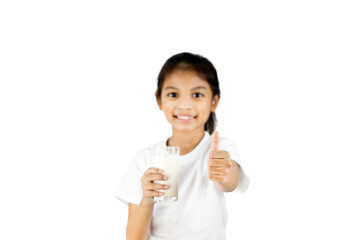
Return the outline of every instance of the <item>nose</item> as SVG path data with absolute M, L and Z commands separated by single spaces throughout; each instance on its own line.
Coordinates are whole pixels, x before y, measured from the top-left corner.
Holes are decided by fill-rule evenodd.
M 178 107 L 180 109 L 191 109 L 193 104 L 191 97 L 186 96 L 188 97 L 182 96 L 184 97 L 179 98 Z

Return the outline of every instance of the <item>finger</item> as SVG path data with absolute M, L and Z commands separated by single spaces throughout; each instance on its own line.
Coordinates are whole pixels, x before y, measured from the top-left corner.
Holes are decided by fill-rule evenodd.
M 226 151 L 222 150 L 218 150 L 216 151 L 212 151 L 210 155 L 211 158 L 230 158 L 230 153 Z
M 231 164 L 231 159 L 230 161 L 221 159 L 211 159 L 208 161 L 208 165 L 212 167 L 231 167 L 232 163 Z
M 219 175 L 217 175 L 209 174 L 209 179 L 215 182 L 220 183 L 224 181 L 224 177 Z
M 151 167 L 147 169 L 144 174 L 149 174 L 153 173 L 153 174 L 157 173 L 160 174 L 164 172 L 164 170 L 162 169 L 157 168 L 153 167 Z
M 208 170 L 210 174 L 217 175 L 221 175 L 225 176 L 226 175 L 229 173 L 229 168 L 219 167 L 209 167 L 209 169 Z
M 211 151 L 215 151 L 218 150 L 219 146 L 219 135 L 218 131 L 215 131 L 212 137 L 211 150 Z
M 159 196 L 164 195 L 164 192 L 152 191 L 145 191 L 144 194 L 145 197 L 155 197 Z
M 152 183 L 148 184 L 145 184 L 144 187 L 146 190 L 165 190 L 169 188 L 169 186 L 164 184 Z
M 145 175 L 144 175 L 141 181 L 144 184 L 148 184 L 150 182 L 157 180 L 167 180 L 168 178 L 168 176 L 160 174 L 147 174 Z

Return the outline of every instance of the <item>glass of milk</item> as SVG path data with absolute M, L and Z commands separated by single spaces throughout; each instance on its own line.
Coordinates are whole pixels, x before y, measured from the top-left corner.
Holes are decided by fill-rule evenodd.
M 152 166 L 164 170 L 163 175 L 169 176 L 167 180 L 158 181 L 154 181 L 154 183 L 166 184 L 170 187 L 165 190 L 156 190 L 164 193 L 164 195 L 157 197 L 153 197 L 154 202 L 166 202 L 177 201 L 178 197 L 178 192 L 179 170 L 179 165 L 180 147 L 168 146 L 164 147 L 159 147 L 155 148 L 152 152 Z

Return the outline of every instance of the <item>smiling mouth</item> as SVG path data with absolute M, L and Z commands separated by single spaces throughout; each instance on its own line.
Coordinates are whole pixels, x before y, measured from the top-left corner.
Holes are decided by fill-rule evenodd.
M 179 115 L 179 116 L 174 115 L 174 117 L 180 120 L 191 120 L 196 118 L 196 116 L 183 116 Z

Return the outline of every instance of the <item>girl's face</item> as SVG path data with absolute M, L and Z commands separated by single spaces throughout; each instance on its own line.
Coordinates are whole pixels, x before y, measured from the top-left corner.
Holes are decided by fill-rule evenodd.
M 204 126 L 208 119 L 211 112 L 214 112 L 219 101 L 219 94 L 212 98 L 212 92 L 208 82 L 200 78 L 195 72 L 191 71 L 176 70 L 166 77 L 162 88 L 161 99 L 157 97 L 159 108 L 164 111 L 165 116 L 174 129 L 181 131 L 190 131 L 204 129 Z

